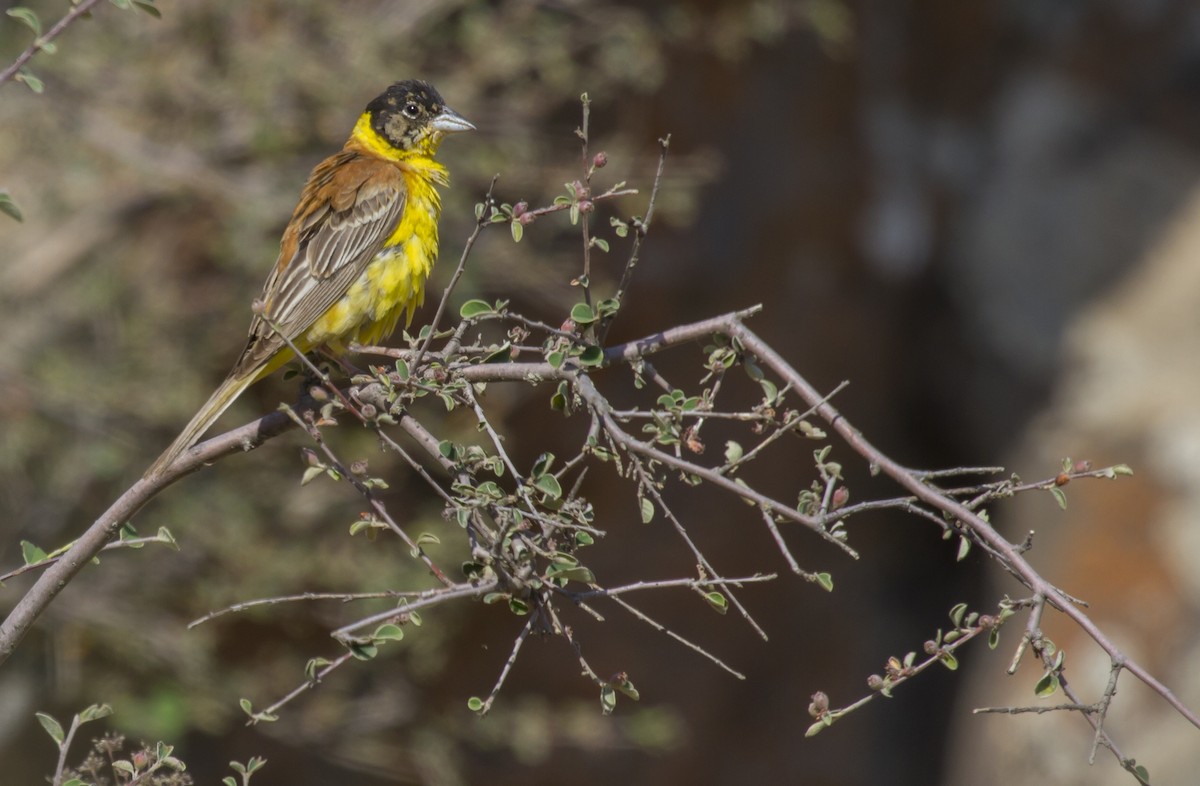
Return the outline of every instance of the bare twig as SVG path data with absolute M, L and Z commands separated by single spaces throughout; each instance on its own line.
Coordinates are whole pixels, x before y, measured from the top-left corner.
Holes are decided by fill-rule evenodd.
M 484 208 L 477 220 L 474 229 L 466 241 L 457 266 L 440 300 L 433 319 L 429 322 L 427 335 L 415 357 L 412 368 L 414 375 L 423 360 L 437 331 L 451 295 L 463 275 L 468 258 L 482 232 L 491 223 L 487 219 L 488 209 L 493 203 L 493 192 L 499 177 L 499 173 L 492 178 L 483 202 Z
M 624 306 L 632 280 L 633 273 L 638 263 L 642 244 L 650 228 L 664 171 L 670 140 L 670 133 L 659 140 L 660 150 L 658 165 L 645 215 L 635 227 L 635 237 L 620 281 L 613 297 L 619 305 Z M 618 311 L 603 318 L 597 333 L 599 342 L 602 344 L 606 338 Z
M 313 678 L 302 683 L 283 697 L 265 709 L 252 714 L 246 725 L 251 726 L 256 725 L 262 719 L 269 718 L 276 715 L 280 709 L 301 695 L 317 687 L 324 678 L 353 658 L 353 653 L 347 652 L 340 655 L 315 673 Z
M 240 602 L 209 613 L 190 622 L 187 627 L 191 629 L 217 618 L 231 613 L 235 613 L 258 607 L 304 601 L 336 600 L 344 603 L 357 600 L 394 598 L 411 598 L 423 596 L 424 592 L 381 591 L 381 592 L 346 593 L 326 592 L 306 592 L 293 595 L 272 597 Z
M 509 656 L 506 660 L 496 681 L 488 696 L 484 701 L 477 713 L 481 716 L 486 715 L 490 710 L 517 659 L 522 646 L 540 617 L 540 613 L 535 610 L 529 617 L 516 638 Z

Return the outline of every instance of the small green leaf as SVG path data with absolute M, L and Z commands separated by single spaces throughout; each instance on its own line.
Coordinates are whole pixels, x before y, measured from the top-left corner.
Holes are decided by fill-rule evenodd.
M 1067 506 L 1067 502 L 1065 493 L 1061 487 L 1053 486 L 1049 489 L 1061 509 L 1066 510 Z
M 512 346 L 510 341 L 505 341 L 501 345 L 489 347 L 490 353 L 483 358 L 483 364 L 501 362 L 506 362 L 512 358 Z M 476 383 L 481 385 L 484 383 Z
M 610 316 L 616 314 L 620 308 L 620 303 L 618 299 L 614 298 L 607 298 L 596 303 L 596 311 L 601 316 Z
M 595 582 L 595 577 L 591 570 L 583 566 L 569 567 L 556 569 L 556 566 L 551 566 L 551 570 L 547 571 L 547 578 L 561 579 L 565 581 L 575 581 L 586 584 L 591 584 Z
M 468 700 L 467 704 L 469 709 L 474 712 L 478 712 L 482 710 L 484 706 L 484 701 L 480 698 L 476 696 L 471 696 Z
M 594 538 L 588 532 L 582 531 L 577 531 L 575 534 L 575 541 L 577 546 L 589 546 L 594 544 Z
M 85 782 L 77 778 L 71 778 L 63 783 L 63 786 L 89 786 Z
M 131 762 L 127 760 L 117 760 L 112 762 L 110 766 L 113 770 L 122 772 L 132 776 L 137 774 L 137 770 Z
M 81 711 L 78 716 L 80 723 L 84 723 L 89 722 L 107 717 L 113 714 L 113 710 L 111 706 L 107 704 L 93 704 Z
M 23 215 L 19 207 L 9 194 L 5 191 L 0 191 L 0 212 L 19 222 L 23 222 Z
M 823 721 L 817 721 L 809 726 L 805 733 L 805 738 L 810 738 L 815 736 L 826 728 L 829 724 Z
M 954 671 L 958 669 L 958 662 L 955 656 L 950 651 L 943 651 L 938 656 L 940 662 L 949 670 Z
M 994 650 L 996 649 L 1000 641 L 1000 634 L 999 627 L 994 627 L 989 631 L 988 642 L 989 649 Z
M 550 402 L 550 406 L 552 410 L 565 412 L 567 410 L 566 383 L 565 381 L 560 383 L 559 387 L 552 396 Z
M 318 657 L 307 660 L 304 671 L 306 678 L 310 681 L 316 681 L 319 671 L 333 662 L 325 658 Z
M 39 547 L 28 541 L 22 540 L 20 544 L 25 565 L 33 565 L 38 564 L 48 559 L 47 553 Z
M 1133 768 L 1133 774 L 1144 784 L 1148 785 L 1151 783 L 1149 774 L 1147 768 L 1142 765 L 1135 765 Z
M 967 611 L 968 607 L 966 603 L 958 603 L 949 611 L 949 617 L 956 628 L 961 627 L 963 619 Z
M 565 357 L 565 353 L 557 350 L 550 352 L 547 356 L 547 361 L 551 366 L 552 368 L 557 369 L 561 367 Z
M 731 464 L 735 463 L 741 459 L 744 453 L 742 446 L 738 442 L 730 440 L 726 442 L 726 447 L 724 455 L 727 463 Z
M 301 484 L 302 486 L 306 485 L 321 475 L 325 473 L 326 469 L 324 466 L 307 467 L 302 475 Z
M 528 604 L 521 600 L 516 598 L 509 598 L 508 606 L 511 612 L 519 616 L 526 616 L 529 612 L 529 608 Z
M 609 715 L 614 711 L 617 700 L 617 696 L 615 691 L 611 685 L 606 684 L 601 687 L 600 699 L 603 715 Z
M 517 220 L 512 220 L 510 223 L 512 237 L 515 243 L 519 243 L 521 241 L 523 234 L 523 225 L 521 221 Z
M 962 561 L 969 554 L 971 543 L 969 539 L 965 536 L 960 536 L 960 539 L 956 557 L 956 561 Z
M 834 587 L 833 579 L 830 573 L 826 572 L 816 573 L 816 580 L 819 585 L 828 592 L 832 592 Z
M 355 642 L 349 642 L 347 645 L 352 656 L 356 659 L 366 661 L 374 659 L 378 653 L 378 648 L 375 644 Z
M 398 377 L 402 381 L 406 381 L 410 379 L 411 373 L 407 362 L 402 359 L 397 359 L 395 365 L 396 372 Z
M 722 592 L 713 591 L 705 594 L 706 601 L 719 613 L 723 615 L 727 613 L 728 609 L 728 601 Z
M 47 713 L 37 712 L 35 714 L 41 725 L 57 744 L 61 746 L 65 738 L 65 734 L 61 725 L 58 721 Z
M 578 355 L 578 361 L 582 366 L 589 367 L 596 367 L 601 366 L 604 362 L 604 352 L 599 346 L 588 346 Z
M 551 452 L 543 452 L 536 459 L 530 472 L 531 476 L 537 477 L 546 474 L 552 467 L 556 456 Z
M 640 701 L 640 695 L 633 683 L 630 680 L 626 679 L 614 684 L 616 689 L 629 698 L 635 701 Z
M 544 493 L 551 499 L 559 499 L 562 495 L 562 489 L 560 484 L 556 477 L 549 474 L 545 474 L 534 479 L 533 484 L 536 488 Z
M 16 79 L 26 84 L 28 88 L 36 94 L 40 94 L 44 92 L 44 84 L 41 79 L 35 76 L 32 72 L 25 68 L 21 68 Z
M 471 319 L 486 314 L 494 313 L 494 308 L 491 304 L 479 299 L 472 299 L 463 304 L 460 308 L 460 317 L 464 319 Z
M 42 33 L 42 29 L 40 20 L 34 11 L 28 8 L 19 6 L 8 9 L 6 12 L 8 16 L 18 19 L 31 29 L 32 29 L 35 35 L 40 37 Z
M 162 18 L 160 10 L 152 4 L 151 0 L 133 0 L 136 8 L 156 19 L 160 19 Z
M 1134 473 L 1131 467 L 1126 464 L 1119 464 L 1113 466 L 1110 468 L 1114 475 L 1133 475 Z M 1138 768 L 1143 770 L 1145 769 L 1140 767 Z
M 404 637 L 404 632 L 400 626 L 392 623 L 385 623 L 377 628 L 372 635 L 373 641 L 401 641 Z
M 593 245 L 602 251 L 606 253 L 609 251 L 609 244 L 604 238 L 594 237 L 590 239 L 592 244 Z
M 591 306 L 586 303 L 577 303 L 571 308 L 570 315 L 571 320 L 580 325 L 589 324 L 596 321 L 597 317 Z
M 180 548 L 172 533 L 165 527 L 160 527 L 156 536 L 160 542 L 179 552 Z
M 1059 686 L 1059 680 L 1057 675 L 1052 672 L 1047 672 L 1038 682 L 1035 687 L 1035 694 L 1040 697 L 1044 698 L 1053 695 L 1057 690 Z
M 649 498 L 641 497 L 639 503 L 641 519 L 643 523 L 649 523 L 653 518 L 655 514 L 655 508 L 653 503 Z

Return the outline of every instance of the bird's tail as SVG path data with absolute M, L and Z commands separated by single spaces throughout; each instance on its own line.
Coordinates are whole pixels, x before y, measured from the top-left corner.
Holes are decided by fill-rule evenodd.
M 162 473 L 185 451 L 194 445 L 213 423 L 257 377 L 254 373 L 247 375 L 231 374 L 215 391 L 170 446 L 160 455 L 142 477 L 149 478 Z

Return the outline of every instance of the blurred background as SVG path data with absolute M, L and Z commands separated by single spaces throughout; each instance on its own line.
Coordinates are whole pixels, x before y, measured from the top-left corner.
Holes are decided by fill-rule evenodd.
M 0 183 L 22 206 L 25 222 L 0 221 L 0 565 L 20 565 L 20 539 L 55 548 L 80 533 L 158 454 L 222 377 L 244 338 L 249 312 L 307 171 L 341 144 L 362 107 L 392 80 L 425 77 L 480 130 L 448 141 L 440 157 L 452 171 L 432 292 L 441 292 L 492 175 L 501 200 L 546 204 L 579 174 L 579 94 L 592 97 L 592 148 L 610 154 L 599 183 L 627 180 L 644 191 L 615 207 L 622 216 L 643 212 L 662 134 L 673 140 L 656 223 L 613 341 L 762 302 L 752 326 L 822 389 L 850 380 L 837 406 L 882 449 L 912 467 L 1002 464 L 1029 480 L 1055 475 L 1063 457 L 1133 465 L 1135 478 L 1070 486 L 1065 513 L 1046 495 L 1024 497 L 990 512 L 1015 541 L 1036 529 L 1034 562 L 1066 591 L 1089 601 L 1100 625 L 1195 708 L 1200 705 L 1197 635 L 1200 475 L 1200 9 L 1186 0 L 740 0 L 584 1 L 159 0 L 161 21 L 103 4 L 32 65 L 46 92 L 0 86 Z M 1128 783 L 1105 752 L 1087 766 L 1090 733 L 1080 717 L 971 715 L 972 706 L 1033 703 L 1034 665 L 1006 678 L 1015 632 L 995 652 L 966 648 L 959 673 L 936 670 L 808 741 L 808 695 L 821 688 L 840 706 L 866 693 L 865 677 L 929 637 L 959 600 L 982 610 L 1020 589 L 974 553 L 962 564 L 927 522 L 884 515 L 850 525 L 859 564 L 805 542 L 801 561 L 835 575 L 834 594 L 789 580 L 743 593 L 771 641 L 683 596 L 648 599 L 645 607 L 747 674 L 744 683 L 626 618 L 579 627 L 590 660 L 606 672 L 628 671 L 643 695 L 605 719 L 570 650 L 557 640 L 530 642 L 491 717 L 476 720 L 465 701 L 490 689 L 521 621 L 479 604 L 442 608 L 381 659 L 345 669 L 270 725 L 245 729 L 239 696 L 264 706 L 299 684 L 306 659 L 334 653 L 327 632 L 349 613 L 336 605 L 272 608 L 185 630 L 188 620 L 238 600 L 302 591 L 423 588 L 425 579 L 397 549 L 345 535 L 361 506 L 347 487 L 325 482 L 299 488 L 298 434 L 184 480 L 135 518 L 143 534 L 169 526 L 183 551 L 114 552 L 71 584 L 0 674 L 0 768 L 6 782 L 35 783 L 54 770 L 54 752 L 32 713 L 65 717 L 94 701 L 116 706 L 108 729 L 175 744 L 199 783 L 217 782 L 230 759 L 267 756 L 259 784 L 760 783 L 845 784 Z M 515 246 L 503 228 L 483 238 L 458 296 L 497 298 L 555 325 L 573 300 L 579 241 L 565 221 L 542 220 Z M 1106 728 L 1161 783 L 1184 783 L 1200 764 L 1196 730 L 1126 676 Z M 624 485 L 594 477 L 593 497 L 612 541 L 589 563 L 601 576 L 688 575 L 688 556 L 666 527 L 640 525 Z M 672 500 L 730 572 L 787 569 L 741 506 L 716 508 L 700 494 L 679 492 Z M 522 457 L 556 449 L 542 392 L 500 392 L 492 399 Z M 1046 632 L 1068 651 L 1068 677 L 1097 698 L 1109 667 L 1070 627 L 1049 619 Z M 400 472 L 387 501 L 417 531 L 442 527 L 436 500 Z M 222 422 L 233 426 L 292 398 L 295 384 L 274 380 L 254 387 Z M 0 23 L 0 62 L 9 63 L 28 43 L 30 31 L 6 16 Z M 810 446 L 799 445 L 792 459 L 774 462 L 782 488 L 811 470 Z M 694 354 L 662 366 L 690 383 L 699 376 Z M 29 584 L 22 578 L 0 590 L 5 611 Z M 67 4 L 29 1 L 49 25 Z M 444 536 L 443 560 L 462 558 L 455 542 Z M 370 443 L 346 428 L 347 451 Z M 451 417 L 442 433 L 471 430 Z

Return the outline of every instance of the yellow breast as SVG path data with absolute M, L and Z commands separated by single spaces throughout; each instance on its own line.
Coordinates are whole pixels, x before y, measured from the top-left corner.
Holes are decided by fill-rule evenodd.
M 407 201 L 400 221 L 382 249 L 344 295 L 306 332 L 304 343 L 311 347 L 326 345 L 341 351 L 350 342 L 373 344 L 390 335 L 403 314 L 407 325 L 424 299 L 425 284 L 438 253 L 438 220 L 440 213 L 440 197 L 434 184 L 445 180 L 445 170 L 431 158 L 426 166 L 412 161 L 403 163 L 407 193 Z

